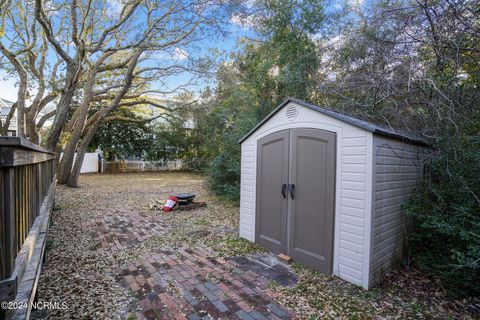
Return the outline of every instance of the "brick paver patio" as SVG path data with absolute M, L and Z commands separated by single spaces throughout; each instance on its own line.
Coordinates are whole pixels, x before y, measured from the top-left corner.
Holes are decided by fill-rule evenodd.
M 268 289 L 268 279 L 250 270 L 244 271 L 238 268 L 238 264 L 231 260 L 220 258 L 210 258 L 207 250 L 198 248 L 193 250 L 180 250 L 176 252 L 165 250 L 157 250 L 154 255 L 135 261 L 119 271 L 118 276 L 136 295 L 142 310 L 135 315 L 140 319 L 235 319 L 289 319 L 293 317 L 293 313 L 274 302 L 271 293 Z
M 134 298 L 127 313 L 132 319 L 294 319 L 294 313 L 274 302 L 274 292 L 268 289 L 270 278 L 238 265 L 233 259 L 216 257 L 209 248 L 196 247 L 173 250 L 165 248 L 155 248 L 145 255 L 125 265 L 108 270 L 122 285 L 129 289 Z M 82 223 L 81 228 L 92 235 L 93 241 L 89 250 L 101 253 L 107 251 L 123 251 L 131 249 L 154 236 L 168 237 L 168 229 L 160 218 L 161 212 L 154 214 L 139 210 L 116 208 L 111 209 L 92 207 L 94 214 L 87 220 Z M 169 214 L 182 214 L 176 211 Z
M 327 318 L 364 319 L 400 319 L 435 318 L 476 319 L 479 312 L 467 309 L 466 304 L 447 300 L 429 278 L 416 271 L 394 273 L 387 282 L 370 292 L 366 292 L 335 277 L 329 277 L 300 266 L 290 266 L 278 261 L 272 254 L 266 254 L 254 246 L 235 238 L 238 225 L 238 208 L 229 206 L 213 197 L 205 186 L 203 177 L 193 173 L 166 172 L 116 175 L 81 175 L 79 189 L 72 189 L 61 186 L 57 188 L 56 204 L 47 240 L 46 259 L 38 285 L 38 298 L 40 302 L 66 304 L 68 308 L 59 308 L 35 310 L 33 319 L 65 320 L 102 319 L 122 320 L 161 319 L 319 319 Z M 185 212 L 166 213 L 150 210 L 151 202 L 166 199 L 171 193 L 195 192 L 197 201 L 207 201 L 207 207 Z M 288 304 L 296 313 L 284 308 Z

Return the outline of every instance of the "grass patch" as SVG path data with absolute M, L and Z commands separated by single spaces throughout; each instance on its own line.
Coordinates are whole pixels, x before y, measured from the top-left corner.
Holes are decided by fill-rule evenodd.
M 48 250 L 54 247 L 55 243 L 56 242 L 52 239 L 47 239 L 45 244 L 45 248 Z
M 217 251 L 220 256 L 240 256 L 257 253 L 267 253 L 268 251 L 262 247 L 252 242 L 242 238 L 234 237 L 226 237 L 220 242 L 214 245 L 213 248 Z
M 209 221 L 205 219 L 200 219 L 194 224 L 201 225 L 208 225 L 209 223 Z
M 292 287 L 273 286 L 272 289 L 278 293 L 280 302 L 296 311 L 298 316 L 305 319 L 333 319 L 347 315 L 347 319 L 360 319 L 371 318 L 375 311 L 367 304 L 361 302 L 365 300 L 365 291 L 355 285 L 349 284 L 333 276 L 327 276 L 321 273 L 293 262 L 292 268 L 298 278 L 298 284 Z

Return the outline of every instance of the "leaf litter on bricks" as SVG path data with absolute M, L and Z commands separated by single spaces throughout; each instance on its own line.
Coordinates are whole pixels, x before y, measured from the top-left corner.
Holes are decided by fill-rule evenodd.
M 183 172 L 165 172 L 115 175 L 81 175 L 79 188 L 71 189 L 61 186 L 57 187 L 56 204 L 48 237 L 47 261 L 40 277 L 38 295 L 39 301 L 67 302 L 68 310 L 49 310 L 48 319 L 133 319 L 135 311 L 139 309 L 138 300 L 129 289 L 120 283 L 112 271 L 156 250 L 182 250 L 200 247 L 217 259 L 256 254 L 267 254 L 266 250 L 248 241 L 238 238 L 239 208 L 218 199 L 206 188 L 203 175 Z M 400 269 L 387 276 L 374 290 L 367 291 L 333 276 L 327 276 L 308 268 L 292 263 L 291 268 L 297 279 L 297 283 L 289 286 L 280 285 L 273 280 L 266 290 L 273 296 L 278 303 L 294 310 L 298 319 L 421 319 L 440 318 L 472 319 L 480 317 L 469 307 L 473 301 L 449 301 L 437 281 L 412 268 L 410 272 Z M 163 201 L 176 192 L 191 192 L 196 194 L 196 200 L 206 202 L 208 206 L 189 211 L 174 211 L 167 213 L 149 208 L 149 204 Z M 171 290 L 177 294 L 174 283 Z M 234 267 L 231 272 L 239 272 Z

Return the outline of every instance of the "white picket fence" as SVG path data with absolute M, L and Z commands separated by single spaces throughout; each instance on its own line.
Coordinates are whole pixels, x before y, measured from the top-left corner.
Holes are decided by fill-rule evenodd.
M 103 166 L 103 172 L 110 173 L 136 172 L 150 172 L 157 171 L 178 170 L 182 169 L 182 160 L 162 161 L 156 162 L 144 161 L 124 160 L 119 161 L 105 162 Z
M 99 161 L 99 153 L 95 152 L 90 153 L 86 153 L 83 162 L 80 173 L 96 173 L 100 172 L 111 173 L 138 172 L 151 172 L 158 171 L 179 170 L 183 169 L 181 160 L 161 161 L 156 162 L 133 160 L 124 160 L 103 162 Z M 63 153 L 59 156 L 62 157 Z

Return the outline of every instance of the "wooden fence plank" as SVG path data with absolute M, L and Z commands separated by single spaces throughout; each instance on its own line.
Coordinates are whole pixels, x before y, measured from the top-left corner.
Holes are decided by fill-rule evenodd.
M 0 301 L 23 300 L 32 301 L 35 294 L 36 286 L 41 269 L 42 258 L 44 253 L 48 221 L 54 199 L 55 187 L 55 171 L 56 161 L 55 154 L 33 144 L 21 138 L 0 137 Z M 14 318 L 23 319 L 29 315 L 29 309 L 23 314 L 17 313 Z M 0 320 L 5 317 L 5 311 L 0 309 Z
M 5 222 L 5 214 L 4 205 L 0 205 L 0 258 L 1 256 L 0 263 L 0 279 L 3 279 L 7 277 L 6 270 L 5 259 L 2 258 L 6 255 L 5 249 L 5 230 L 6 226 L 4 222 Z M 0 204 L 3 204 L 5 202 L 4 191 L 4 183 L 5 183 L 3 170 L 0 170 Z
M 14 168 L 4 169 L 4 188 L 3 192 L 5 201 L 3 202 L 4 206 L 5 240 L 5 256 L 3 257 L 5 261 L 5 268 L 7 278 L 14 268 L 16 252 L 17 252 L 17 240 L 15 231 L 16 229 L 16 220 L 15 216 L 16 208 L 15 193 Z

